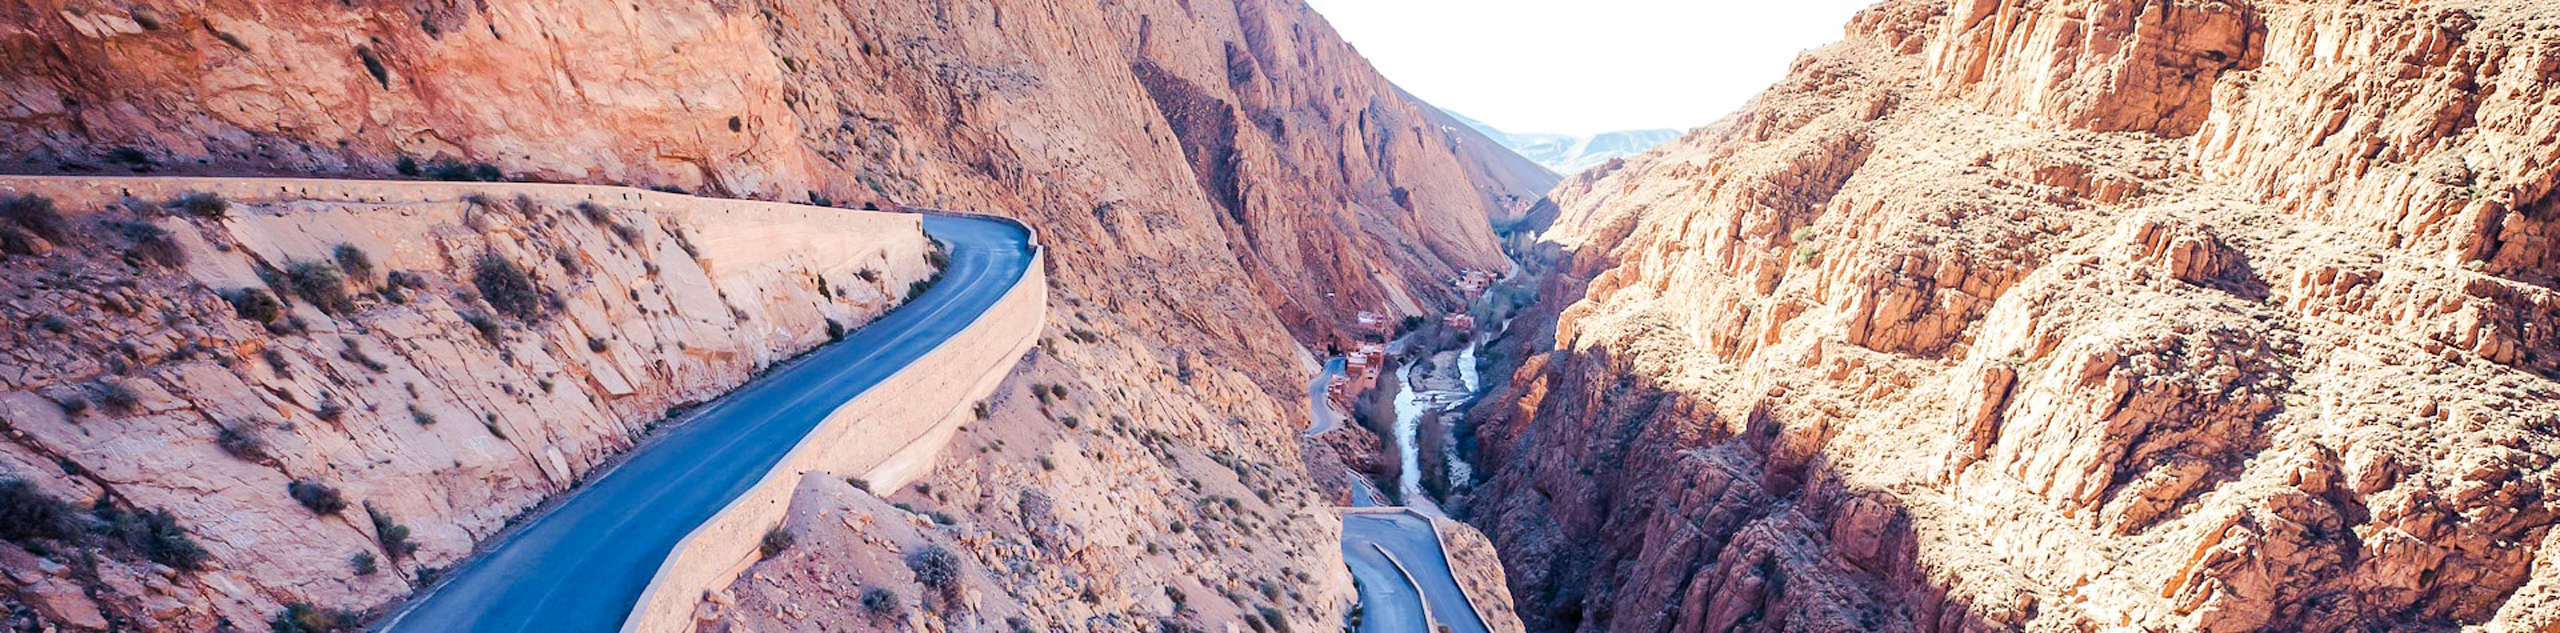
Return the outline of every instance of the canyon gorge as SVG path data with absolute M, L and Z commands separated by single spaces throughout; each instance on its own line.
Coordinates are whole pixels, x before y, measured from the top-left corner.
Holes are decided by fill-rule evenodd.
M 2519 2 L 1891 1 L 1862 12 L 1839 43 L 1799 56 L 1785 79 L 1738 112 L 1643 155 L 1580 173 L 1559 187 L 1545 255 L 1560 267 L 1508 348 L 1501 384 L 1476 407 L 1482 485 L 1457 506 L 1497 544 L 1530 631 L 2121 631 L 2560 631 L 2560 538 L 2552 531 L 2560 407 L 2551 325 L 2560 308 L 2551 259 L 2559 36 L 2547 6 Z
M 926 293 L 951 290 L 952 251 L 918 217 L 948 209 L 1018 221 L 1036 240 L 1014 332 L 977 346 L 994 364 L 894 384 L 899 433 L 835 429 L 817 446 L 866 455 L 857 468 L 793 459 L 765 479 L 752 521 L 695 534 L 727 550 L 636 610 L 625 631 L 1376 631 L 1389 629 L 1376 581 L 1347 572 L 1345 516 L 1399 504 L 1446 559 L 1389 564 L 1445 573 L 1475 617 L 1440 608 L 1420 621 L 1498 633 L 1802 631 L 2560 631 L 2560 225 L 2560 14 L 2529 0 L 1884 0 L 1740 110 L 1685 133 L 1647 133 L 1564 175 L 1398 87 L 1301 0 L 280 0 L 29 0 L 0 7 L 0 369 L 0 626 L 13 631 L 399 631 L 411 611 L 617 470 L 719 411 L 722 397 L 809 368 Z M 1708 70 L 1713 59 L 1619 61 Z

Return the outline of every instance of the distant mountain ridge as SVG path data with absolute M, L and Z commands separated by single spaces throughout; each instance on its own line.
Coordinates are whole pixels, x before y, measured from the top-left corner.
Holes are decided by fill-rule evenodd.
M 1683 132 L 1673 129 L 1658 129 L 1609 132 L 1591 136 L 1579 136 L 1539 133 L 1509 133 L 1458 113 L 1444 110 L 1450 116 L 1525 157 L 1561 174 L 1570 175 L 1615 159 L 1639 154 L 1659 144 L 1679 137 Z

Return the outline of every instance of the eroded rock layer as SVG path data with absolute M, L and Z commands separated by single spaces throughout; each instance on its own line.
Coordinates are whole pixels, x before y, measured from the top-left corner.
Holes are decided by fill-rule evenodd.
M 1508 384 L 1476 412 L 1486 481 L 1467 511 L 1498 543 L 1531 630 L 2319 630 L 2555 630 L 2552 485 L 2560 484 L 2560 377 L 2550 325 L 2560 313 L 2549 232 L 2560 24 L 2527 2 L 2424 3 L 1902 0 L 1860 14 L 1841 43 L 1800 56 L 1787 78 L 1740 112 L 1644 156 L 1566 182 L 1550 238 L 1567 259 L 1542 315 L 1555 336 L 1527 344 Z

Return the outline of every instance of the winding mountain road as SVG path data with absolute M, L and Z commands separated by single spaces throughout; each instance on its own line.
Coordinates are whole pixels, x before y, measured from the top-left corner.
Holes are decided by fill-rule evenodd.
M 1332 380 L 1342 374 L 1346 366 L 1346 359 L 1338 356 L 1328 360 L 1309 385 L 1312 422 L 1310 428 L 1302 434 L 1309 436 L 1315 436 L 1340 428 L 1342 414 L 1329 404 L 1326 392 Z
M 414 600 L 375 629 L 395 633 L 601 633 L 619 631 L 656 571 L 677 542 L 755 484 L 832 411 L 954 336 L 1001 299 L 1035 260 L 1031 236 L 1021 227 L 993 220 L 928 215 L 922 222 L 926 231 L 949 247 L 950 263 L 940 284 L 875 322 L 699 409 L 691 419 L 636 449 L 621 465 L 598 475 L 517 532 L 452 573 L 449 581 Z

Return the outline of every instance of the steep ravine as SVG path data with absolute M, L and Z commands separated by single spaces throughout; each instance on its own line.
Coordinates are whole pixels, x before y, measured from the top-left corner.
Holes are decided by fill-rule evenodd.
M 1521 361 L 1475 412 L 1483 483 L 1459 510 L 1498 544 L 1523 616 L 1532 631 L 2449 630 L 2560 631 L 2560 536 L 2554 536 L 2560 403 L 2551 217 L 2560 143 L 2560 27 L 2542 5 L 2495 0 L 2424 3 L 2074 0 L 1893 0 L 1857 16 L 1841 43 L 1801 55 L 1786 78 L 1739 112 L 1651 152 L 1568 180 L 1545 242 L 1560 270 L 1543 293 L 1503 356 Z

